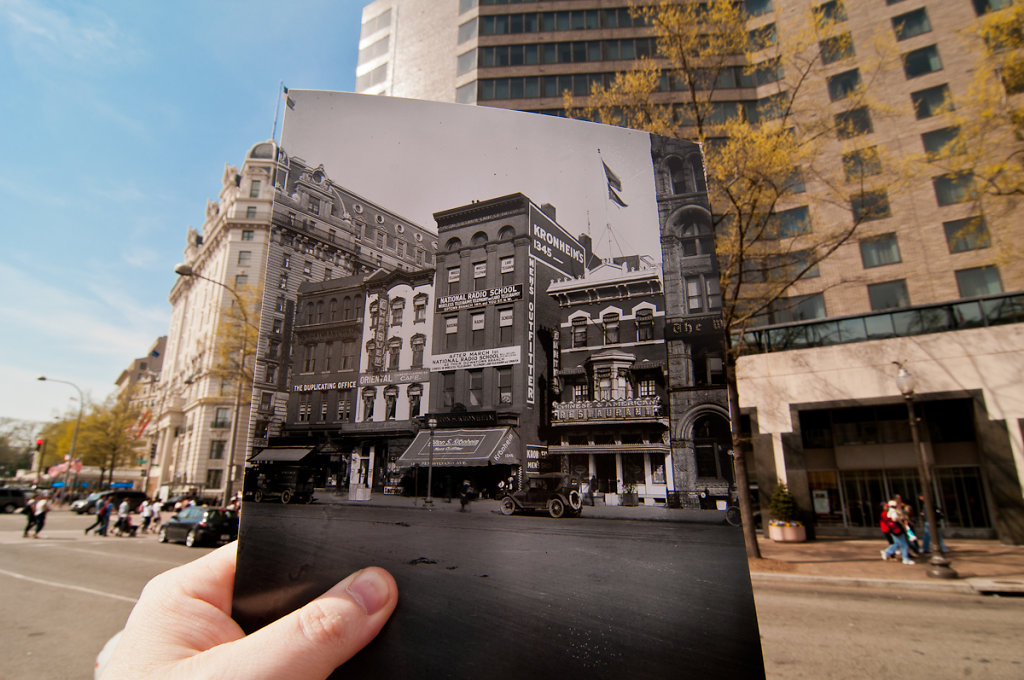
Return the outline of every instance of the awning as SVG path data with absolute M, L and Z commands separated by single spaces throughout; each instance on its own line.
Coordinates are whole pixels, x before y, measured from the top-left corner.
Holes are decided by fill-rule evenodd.
M 432 463 L 433 467 L 481 466 L 492 464 L 521 464 L 520 454 L 521 446 L 518 435 L 509 427 L 476 429 L 434 429 Z M 408 448 L 399 458 L 397 462 L 400 467 L 429 466 L 431 457 L 431 431 L 422 429 Z
M 249 460 L 252 462 L 298 462 L 313 451 L 314 447 L 269 447 L 264 449 Z

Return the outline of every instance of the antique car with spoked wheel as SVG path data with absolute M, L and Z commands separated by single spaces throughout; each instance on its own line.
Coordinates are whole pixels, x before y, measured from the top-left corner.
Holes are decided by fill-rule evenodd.
M 526 478 L 524 487 L 518 491 L 506 495 L 499 500 L 500 512 L 504 515 L 511 515 L 516 512 L 546 511 L 552 518 L 571 517 L 578 517 L 582 510 L 582 496 L 580 480 L 566 473 L 546 473 Z

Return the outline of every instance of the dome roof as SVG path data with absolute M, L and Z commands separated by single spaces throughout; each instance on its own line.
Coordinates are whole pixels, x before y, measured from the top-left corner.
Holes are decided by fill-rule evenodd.
M 276 146 L 273 141 L 268 141 L 257 144 L 250 149 L 247 157 L 255 159 L 274 159 Z

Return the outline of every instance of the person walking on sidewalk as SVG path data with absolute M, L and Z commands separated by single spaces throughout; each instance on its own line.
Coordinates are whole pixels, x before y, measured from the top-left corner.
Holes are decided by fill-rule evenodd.
M 97 532 L 98 535 L 105 535 L 105 521 L 109 516 L 109 507 L 110 505 L 107 499 L 103 499 L 96 507 L 96 518 L 94 522 L 83 530 L 86 536 L 91 530 L 99 528 Z
M 23 534 L 23 538 L 29 538 L 29 533 L 35 525 L 35 504 L 39 497 L 38 492 L 33 494 L 29 501 L 25 505 L 22 511 L 26 516 L 26 523 Z
M 880 522 L 883 532 L 887 530 L 893 540 L 893 544 L 881 551 L 881 558 L 886 561 L 894 557 L 897 550 L 901 551 L 903 564 L 912 565 L 916 563 L 910 558 L 910 550 L 906 534 L 906 519 L 896 499 L 888 502 L 888 509 L 882 516 Z

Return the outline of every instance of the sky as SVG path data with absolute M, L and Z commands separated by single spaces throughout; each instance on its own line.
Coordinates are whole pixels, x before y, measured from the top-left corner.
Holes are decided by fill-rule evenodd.
M 283 150 L 315 167 L 322 163 L 330 180 L 430 230 L 436 229 L 433 213 L 521 191 L 539 206 L 550 202 L 556 209 L 558 223 L 574 236 L 589 232 L 599 256 L 645 254 L 660 260 L 660 237 L 649 134 L 632 130 L 502 109 L 326 92 L 290 90 L 292 105 L 284 115 Z M 608 182 L 602 162 L 608 165 L 621 182 L 621 196 L 627 207 L 618 207 L 608 199 Z M 606 237 L 606 224 L 616 236 L 611 243 Z
M 114 380 L 168 328 L 174 265 L 182 260 L 187 228 L 202 226 L 207 201 L 217 199 L 225 164 L 240 165 L 251 146 L 272 137 L 279 87 L 349 91 L 354 85 L 362 0 L 297 0 L 291 4 L 261 0 L 180 0 L 175 2 L 0 0 L 0 120 L 5 131 L 3 161 L 0 165 L 0 235 L 0 417 L 45 422 L 79 408 L 74 387 L 36 380 L 40 376 L 72 382 L 84 391 L 87 401 L 101 401 L 115 390 Z

